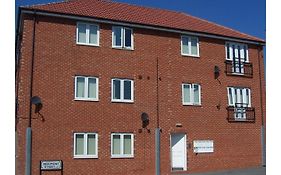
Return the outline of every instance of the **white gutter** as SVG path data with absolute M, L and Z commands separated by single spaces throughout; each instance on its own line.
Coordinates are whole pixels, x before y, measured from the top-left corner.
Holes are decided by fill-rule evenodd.
M 39 15 L 55 17 L 65 18 L 69 19 L 85 21 L 89 21 L 99 23 L 104 23 L 118 25 L 127 26 L 131 27 L 148 29 L 162 31 L 176 33 L 187 35 L 199 36 L 203 37 L 212 38 L 230 41 L 246 43 L 251 44 L 260 45 L 264 46 L 266 44 L 262 42 L 248 40 L 244 39 L 238 39 L 230 37 L 225 36 L 221 36 L 210 34 L 206 34 L 194 32 L 190 32 L 182 30 L 165 28 L 166 27 L 158 27 L 146 25 L 139 24 L 135 24 L 123 22 L 119 22 L 110 20 L 98 19 L 91 17 L 83 17 L 71 15 L 60 14 L 48 12 L 44 12 L 36 11 L 36 14 Z M 30 10 L 22 9 L 21 12 L 24 13 L 29 14 L 33 14 L 34 12 L 34 10 Z

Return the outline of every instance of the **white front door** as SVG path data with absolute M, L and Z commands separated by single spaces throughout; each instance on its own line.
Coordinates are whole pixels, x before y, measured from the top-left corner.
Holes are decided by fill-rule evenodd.
M 171 158 L 172 170 L 176 171 L 177 170 L 186 170 L 186 156 L 187 158 L 186 151 L 186 135 L 184 134 L 171 134 Z

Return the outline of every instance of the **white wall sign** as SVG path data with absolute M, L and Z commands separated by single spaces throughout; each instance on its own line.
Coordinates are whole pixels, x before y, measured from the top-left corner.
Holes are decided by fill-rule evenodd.
M 56 160 L 52 161 L 40 161 L 41 167 L 40 165 L 41 169 L 42 170 L 61 170 L 62 168 L 62 161 L 60 160 Z
M 193 143 L 193 147 L 194 153 L 210 153 L 214 152 L 214 145 L 213 140 L 194 140 Z

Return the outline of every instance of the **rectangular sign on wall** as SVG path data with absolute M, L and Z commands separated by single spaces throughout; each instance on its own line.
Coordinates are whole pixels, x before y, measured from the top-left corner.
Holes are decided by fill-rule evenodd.
M 210 153 L 214 152 L 214 144 L 213 140 L 194 140 L 193 143 L 193 147 L 194 153 Z
M 45 161 L 40 161 L 40 169 L 43 170 L 62 170 L 62 162 L 61 160 L 57 160 L 47 161 L 43 160 Z

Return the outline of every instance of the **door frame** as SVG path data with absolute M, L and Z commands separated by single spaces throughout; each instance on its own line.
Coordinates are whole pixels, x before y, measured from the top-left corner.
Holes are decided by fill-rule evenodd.
M 188 152 L 187 147 L 187 134 L 183 132 L 173 132 L 175 133 L 170 133 L 170 162 L 171 172 L 182 171 L 186 171 L 187 169 L 187 161 L 188 155 L 186 154 L 188 154 L 187 150 Z M 173 170 L 173 163 L 172 148 L 172 135 L 177 135 L 175 134 L 180 134 L 184 135 L 184 154 L 185 156 L 184 161 L 184 165 L 183 170 Z

